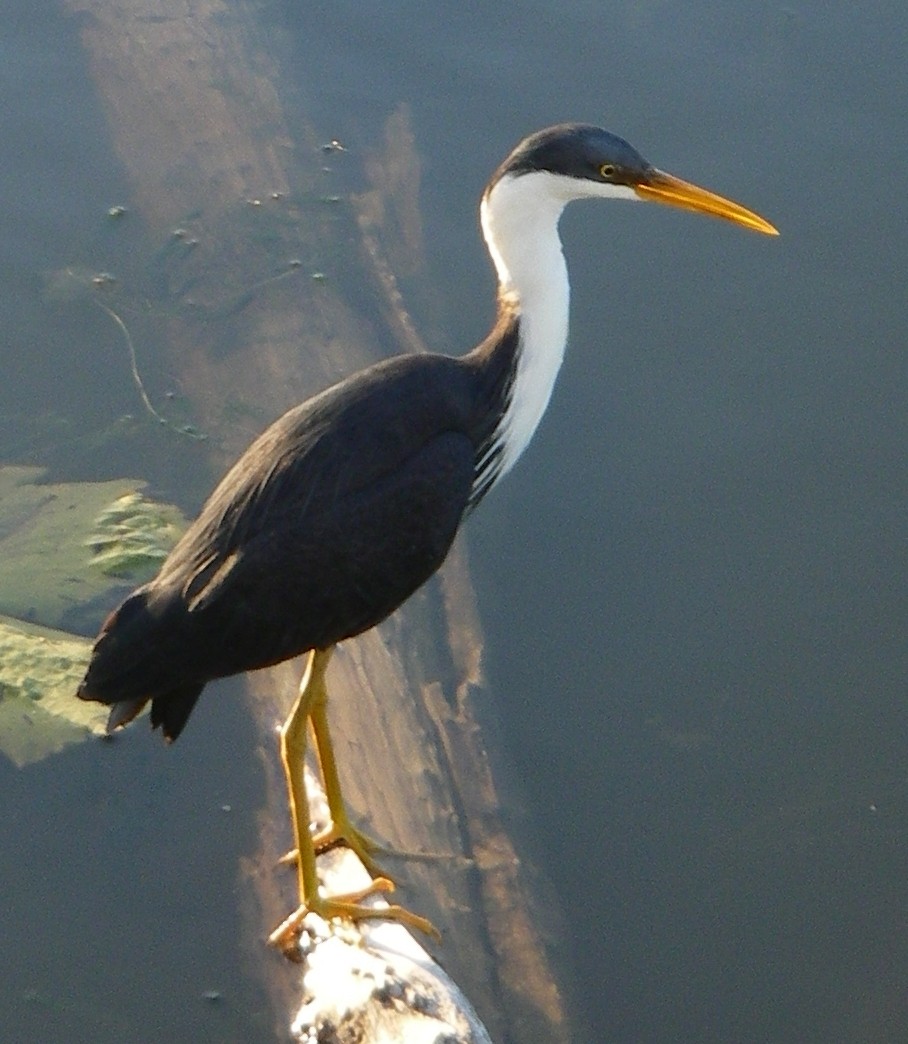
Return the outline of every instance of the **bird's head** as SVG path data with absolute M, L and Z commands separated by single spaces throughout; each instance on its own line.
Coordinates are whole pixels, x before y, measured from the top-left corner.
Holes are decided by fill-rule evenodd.
M 548 190 L 562 205 L 574 199 L 597 198 L 639 199 L 661 203 L 722 218 L 769 235 L 778 235 L 774 226 L 753 212 L 736 203 L 660 170 L 651 165 L 624 139 L 592 125 L 572 123 L 547 128 L 524 139 L 512 152 L 495 173 L 487 191 L 492 191 L 499 182 L 537 174 L 545 175 Z

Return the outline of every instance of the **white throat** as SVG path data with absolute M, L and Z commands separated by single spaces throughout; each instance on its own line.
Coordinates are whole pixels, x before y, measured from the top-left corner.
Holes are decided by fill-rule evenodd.
M 559 192 L 561 180 L 541 171 L 503 176 L 483 198 L 481 206 L 482 230 L 499 279 L 501 296 L 518 310 L 520 347 L 509 404 L 494 438 L 501 450 L 499 478 L 511 468 L 527 446 L 546 409 L 564 354 L 568 332 L 569 310 L 569 281 L 557 225 L 565 204 L 577 195 L 567 183 Z

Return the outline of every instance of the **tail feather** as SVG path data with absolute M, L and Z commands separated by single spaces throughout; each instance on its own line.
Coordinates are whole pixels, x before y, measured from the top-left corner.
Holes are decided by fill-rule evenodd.
M 113 704 L 108 719 L 106 729 L 107 733 L 111 734 L 118 729 L 127 725 L 143 710 L 148 701 L 148 697 L 140 697 L 135 699 L 119 701 Z
M 188 683 L 163 694 L 156 695 L 152 700 L 151 721 L 153 728 L 161 728 L 164 738 L 169 742 L 176 740 L 182 731 L 203 689 L 203 684 Z
M 87 671 L 77 694 L 80 698 L 111 705 L 106 731 L 110 733 L 130 723 L 151 702 L 151 725 L 160 728 L 166 740 L 173 741 L 179 736 L 204 686 L 204 681 L 187 680 L 184 672 L 192 661 L 186 652 L 189 641 L 174 624 L 172 613 L 157 606 L 149 606 L 149 590 L 141 587 L 107 618 L 97 639 Z

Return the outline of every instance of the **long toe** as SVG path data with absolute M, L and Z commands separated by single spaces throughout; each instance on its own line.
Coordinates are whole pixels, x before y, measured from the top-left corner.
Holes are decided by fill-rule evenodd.
M 393 882 L 380 876 L 367 887 L 357 892 L 330 897 L 320 897 L 308 905 L 301 905 L 283 921 L 269 936 L 268 942 L 296 964 L 302 960 L 298 944 L 305 917 L 311 913 L 329 922 L 336 919 L 357 923 L 363 921 L 390 921 L 421 932 L 437 942 L 442 942 L 440 932 L 429 920 L 398 905 L 364 905 L 363 900 L 369 896 L 394 891 Z
M 357 857 L 372 877 L 381 877 L 392 880 L 376 860 L 376 854 L 397 855 L 395 851 L 386 847 L 348 822 L 339 824 L 333 823 L 313 836 L 313 844 L 317 855 L 339 845 L 347 846 Z

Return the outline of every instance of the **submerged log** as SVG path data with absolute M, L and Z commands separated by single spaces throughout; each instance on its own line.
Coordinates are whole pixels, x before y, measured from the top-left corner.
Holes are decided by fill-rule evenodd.
M 194 425 L 209 435 L 211 474 L 216 476 L 269 420 L 331 381 L 391 352 L 424 350 L 398 290 L 396 271 L 422 266 L 417 195 L 419 162 L 404 113 L 390 116 L 385 143 L 360 168 L 366 191 L 338 191 L 337 157 L 323 150 L 319 135 L 297 118 L 289 130 L 272 34 L 258 24 L 256 5 L 206 0 L 63 0 L 80 19 L 82 38 L 118 156 L 131 181 L 135 209 L 152 242 L 164 244 L 157 280 L 159 349 L 192 404 Z M 499 1042 L 576 1040 L 557 975 L 551 967 L 527 874 L 502 821 L 499 794 L 477 719 L 477 706 L 488 695 L 482 673 L 482 639 L 465 546 L 461 540 L 441 573 L 383 626 L 340 648 L 332 663 L 330 711 L 345 792 L 371 832 L 394 849 L 423 855 L 389 867 L 406 886 L 402 901 L 435 921 L 445 937 L 437 953 Z M 261 935 L 287 911 L 292 877 L 274 870 L 277 855 L 288 847 L 284 795 L 272 732 L 296 691 L 301 665 L 294 662 L 250 677 L 249 687 L 271 783 L 259 857 L 246 868 L 246 882 L 257 897 Z M 270 962 L 262 965 L 280 1003 L 301 990 L 298 973 Z

